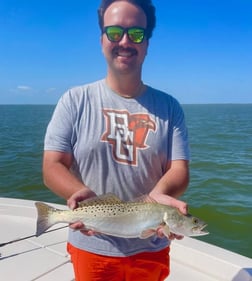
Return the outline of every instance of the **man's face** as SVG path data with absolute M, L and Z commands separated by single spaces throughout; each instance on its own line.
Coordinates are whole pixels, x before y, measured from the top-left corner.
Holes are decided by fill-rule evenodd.
M 120 74 L 141 73 L 142 65 L 147 52 L 148 42 L 146 37 L 143 42 L 139 44 L 136 44 L 130 41 L 126 33 L 123 35 L 122 39 L 118 42 L 113 42 L 109 41 L 105 33 L 101 37 L 102 49 L 105 57 L 108 63 L 108 67 L 109 73 Z M 125 28 L 134 27 L 134 26 L 146 28 L 147 24 L 146 16 L 144 12 L 141 8 L 130 3 L 126 1 L 116 1 L 109 6 L 105 12 L 104 17 L 104 27 L 117 25 Z

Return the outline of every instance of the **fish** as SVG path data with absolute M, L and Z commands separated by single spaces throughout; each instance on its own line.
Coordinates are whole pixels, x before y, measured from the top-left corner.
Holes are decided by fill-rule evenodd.
M 72 210 L 63 210 L 57 209 L 43 202 L 35 202 L 37 213 L 37 221 L 36 236 L 38 237 L 52 226 L 58 223 L 72 223 L 80 221 L 85 225 L 85 229 L 89 229 L 99 233 L 124 238 L 138 238 L 145 239 L 157 233 L 157 229 L 162 228 L 164 235 L 169 237 L 170 233 L 185 236 L 199 236 L 209 234 L 204 229 L 207 225 L 205 222 L 190 214 L 184 215 L 176 208 L 166 205 L 158 203 L 152 199 L 147 202 L 141 200 L 123 201 L 114 194 L 106 194 L 82 201 L 76 209 Z

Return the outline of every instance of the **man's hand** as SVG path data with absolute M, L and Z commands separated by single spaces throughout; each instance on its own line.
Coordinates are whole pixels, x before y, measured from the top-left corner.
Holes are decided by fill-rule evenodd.
M 161 204 L 168 205 L 172 207 L 174 207 L 178 209 L 182 214 L 186 215 L 188 212 L 188 206 L 186 202 L 182 201 L 168 195 L 155 192 L 152 192 L 149 194 L 150 198 L 155 199 L 153 200 Z
M 87 199 L 97 196 L 92 190 L 87 187 L 85 188 L 83 188 L 72 194 L 70 198 L 67 200 L 67 204 L 70 209 L 72 210 L 78 207 L 78 203 Z
M 186 202 L 179 200 L 168 195 L 163 194 L 159 193 L 151 192 L 149 195 L 151 199 L 152 199 L 161 204 L 169 205 L 169 206 L 177 208 L 182 214 L 186 215 L 188 212 L 188 206 Z M 183 239 L 183 236 L 172 233 L 168 237 L 170 241 L 171 240 L 177 239 L 179 240 Z M 157 229 L 157 234 L 159 237 L 163 237 L 166 235 L 164 235 L 162 227 L 161 227 Z
M 67 204 L 70 209 L 72 210 L 76 208 L 78 208 L 78 203 L 92 197 L 94 197 L 97 195 L 89 189 L 88 188 L 84 188 L 76 192 L 67 200 Z M 77 230 L 81 232 L 85 235 L 91 236 L 96 234 L 97 233 L 90 229 L 86 229 L 84 224 L 80 221 L 69 224 L 69 226 L 70 228 L 77 231 Z

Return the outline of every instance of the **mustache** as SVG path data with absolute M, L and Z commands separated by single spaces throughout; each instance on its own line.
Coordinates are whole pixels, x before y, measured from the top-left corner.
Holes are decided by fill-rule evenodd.
M 128 47 L 126 48 L 121 47 L 117 46 L 116 46 L 112 49 L 112 53 L 116 54 L 120 52 L 129 52 L 133 54 L 133 55 L 137 55 L 138 53 L 136 49 Z

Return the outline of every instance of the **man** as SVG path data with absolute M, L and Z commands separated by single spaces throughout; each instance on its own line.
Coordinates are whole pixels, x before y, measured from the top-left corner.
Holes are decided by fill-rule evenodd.
M 124 200 L 130 200 L 144 194 L 148 195 L 158 202 L 176 207 L 183 213 L 187 213 L 187 204 L 176 199 L 185 191 L 189 180 L 188 158 L 189 158 L 187 134 L 183 112 L 177 101 L 167 94 L 149 87 L 142 82 L 142 65 L 146 56 L 150 37 L 155 26 L 155 9 L 150 1 L 133 0 L 101 1 L 99 12 L 99 22 L 101 29 L 101 43 L 103 52 L 107 62 L 107 74 L 104 80 L 71 89 L 60 99 L 48 127 L 45 139 L 45 148 L 43 166 L 44 182 L 53 192 L 66 199 L 70 208 L 77 208 L 77 202 L 95 196 L 111 192 Z M 91 230 L 70 231 L 68 249 L 71 256 L 77 281 L 101 280 L 106 281 L 142 280 L 159 281 L 163 280 L 169 275 L 169 240 L 158 231 L 156 235 L 146 239 L 124 239 L 95 233 Z M 84 228 L 83 224 L 77 222 L 70 227 L 79 230 Z M 172 234 L 170 238 L 182 238 Z

